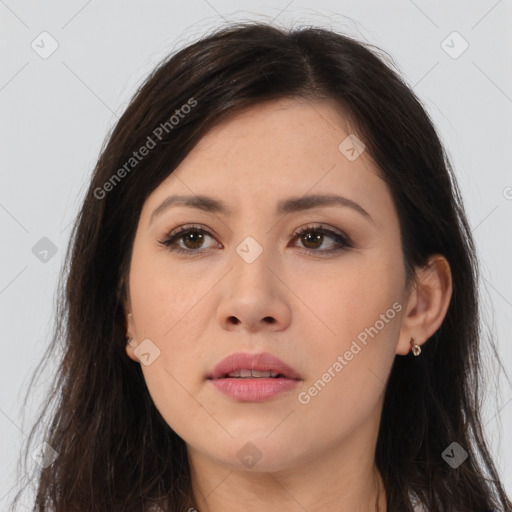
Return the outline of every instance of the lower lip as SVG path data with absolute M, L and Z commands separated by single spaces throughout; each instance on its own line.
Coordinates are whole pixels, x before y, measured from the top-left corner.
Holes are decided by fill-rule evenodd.
M 210 379 L 210 381 L 219 391 L 228 396 L 239 401 L 248 402 L 260 402 L 270 399 L 279 394 L 294 389 L 300 381 L 286 378 L 258 378 L 254 379 L 224 378 L 219 379 Z

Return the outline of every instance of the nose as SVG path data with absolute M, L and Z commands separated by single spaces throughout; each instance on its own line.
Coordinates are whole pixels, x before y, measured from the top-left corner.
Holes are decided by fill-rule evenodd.
M 221 298 L 218 309 L 218 318 L 222 328 L 232 331 L 256 332 L 261 331 L 279 331 L 287 328 L 291 318 L 291 311 L 289 302 L 290 292 L 284 283 L 283 277 L 276 262 L 271 266 L 264 250 L 254 261 L 248 262 L 235 251 L 232 260 L 232 268 L 224 279 L 220 290 Z

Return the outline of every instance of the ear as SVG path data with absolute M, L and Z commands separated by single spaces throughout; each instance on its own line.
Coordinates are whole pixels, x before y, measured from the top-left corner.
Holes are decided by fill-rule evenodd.
M 413 337 L 415 344 L 422 345 L 438 330 L 444 319 L 450 303 L 452 292 L 452 278 L 449 263 L 443 255 L 432 255 L 425 266 L 417 269 L 415 281 L 409 292 L 396 352 L 399 356 L 408 354 L 411 348 L 410 341 Z
M 135 325 L 133 317 L 131 305 L 130 300 L 126 299 L 123 304 L 124 310 L 127 329 L 126 335 L 127 339 L 126 350 L 127 355 L 133 360 L 137 362 L 141 361 L 134 355 L 134 350 L 137 346 L 136 332 Z M 128 343 L 128 339 L 131 339 L 130 343 Z

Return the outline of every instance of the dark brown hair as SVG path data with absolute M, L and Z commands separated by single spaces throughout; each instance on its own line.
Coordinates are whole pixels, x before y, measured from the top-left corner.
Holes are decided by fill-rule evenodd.
M 392 194 L 399 215 L 404 258 L 409 276 L 434 253 L 445 255 L 452 269 L 453 295 L 444 323 L 423 347 L 421 357 L 396 357 L 387 385 L 375 461 L 385 483 L 388 511 L 412 511 L 411 496 L 416 496 L 429 512 L 469 512 L 512 509 L 484 440 L 480 411 L 481 376 L 480 349 L 481 331 L 478 304 L 478 269 L 475 248 L 448 157 L 429 117 L 416 96 L 376 48 L 329 30 L 313 27 L 289 30 L 253 21 L 222 28 L 170 56 L 156 68 L 140 87 L 103 147 L 72 234 L 61 279 L 54 337 L 45 356 L 62 352 L 52 391 L 30 436 L 27 454 L 40 425 L 44 428 L 45 441 L 59 453 L 54 463 L 36 473 L 37 499 L 33 510 L 40 512 L 139 512 L 152 501 L 164 510 L 182 512 L 195 505 L 191 492 L 190 473 L 184 441 L 167 425 L 152 402 L 139 365 L 125 356 L 126 326 L 122 305 L 132 246 L 142 205 L 151 192 L 174 170 L 206 132 L 235 113 L 265 101 L 282 98 L 332 99 L 351 121 Z M 454 441 L 470 454 L 462 464 L 453 470 L 440 455 Z M 156 144 L 143 159 L 130 161 L 134 152 L 148 143 L 149 136 Z

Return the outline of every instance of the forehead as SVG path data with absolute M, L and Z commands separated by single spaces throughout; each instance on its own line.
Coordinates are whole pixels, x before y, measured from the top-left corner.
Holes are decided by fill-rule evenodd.
M 228 156 L 232 159 L 245 159 L 248 166 L 253 160 L 261 164 L 276 161 L 282 163 L 283 159 L 321 158 L 327 149 L 329 154 L 337 154 L 339 150 L 340 137 L 344 138 L 352 131 L 348 122 L 337 110 L 335 102 L 331 100 L 313 100 L 284 98 L 255 105 L 237 113 L 213 128 L 200 140 L 189 156 L 192 160 L 196 155 L 207 156 L 215 161 L 221 161 Z
M 285 197 L 315 194 L 337 193 L 359 202 L 390 205 L 391 198 L 384 182 L 377 176 L 375 163 L 364 150 L 357 158 L 347 158 L 346 148 L 357 135 L 347 119 L 343 117 L 333 101 L 327 100 L 316 101 L 286 98 L 255 105 L 220 123 L 205 134 L 183 161 L 153 193 L 147 201 L 154 207 L 170 193 L 204 195 L 220 197 L 230 206 L 235 214 L 245 206 L 252 208 L 267 202 L 276 203 Z

